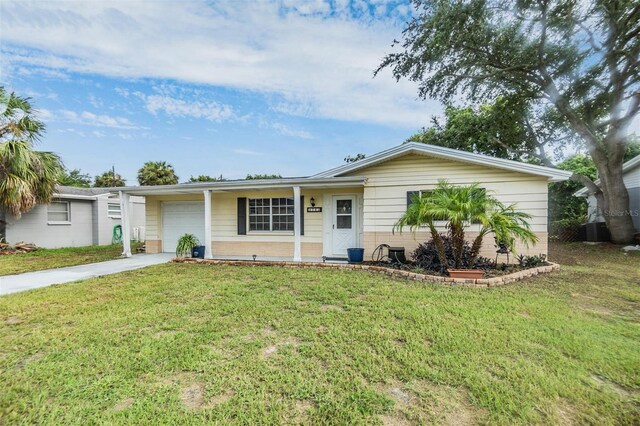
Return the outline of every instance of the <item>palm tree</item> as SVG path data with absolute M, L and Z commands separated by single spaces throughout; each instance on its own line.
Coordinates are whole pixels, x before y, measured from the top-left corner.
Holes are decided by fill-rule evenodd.
M 537 241 L 536 235 L 531 232 L 527 221 L 531 216 L 515 210 L 515 205 L 505 206 L 476 183 L 464 186 L 457 186 L 441 180 L 433 191 L 415 197 L 405 213 L 393 227 L 400 231 L 408 225 L 414 233 L 420 226 L 428 226 L 442 265 L 449 265 L 443 241 L 435 225 L 435 221 L 445 221 L 447 231 L 451 239 L 453 248 L 453 268 L 461 268 L 465 238 L 465 228 L 471 224 L 476 223 L 481 225 L 481 231 L 474 241 L 472 248 L 472 254 L 469 267 L 473 267 L 478 256 L 484 237 L 491 233 L 495 234 L 497 240 L 507 245 L 513 250 L 515 238 L 519 239 L 526 244 Z
M 144 163 L 143 167 L 138 172 L 138 180 L 139 184 L 144 186 L 163 185 L 178 184 L 178 177 L 175 173 L 173 166 L 164 161 L 153 162 L 152 160 L 148 162 Z
M 102 175 L 95 176 L 94 185 L 96 187 L 124 187 L 126 184 L 126 180 L 122 178 L 122 176 L 114 171 L 110 170 L 100 174 Z
M 499 205 L 497 209 L 491 212 L 487 215 L 486 220 L 481 221 L 482 227 L 479 234 L 474 240 L 472 245 L 471 256 L 469 262 L 469 267 L 473 268 L 480 251 L 484 237 L 489 234 L 493 233 L 497 244 L 506 246 L 511 252 L 515 253 L 515 242 L 517 238 L 526 246 L 537 243 L 538 237 L 531 230 L 528 221 L 532 216 L 526 213 L 515 210 L 515 203 L 507 206 L 503 205 Z
M 55 153 L 35 151 L 32 146 L 38 142 L 45 128 L 44 124 L 35 117 L 36 112 L 31 105 L 29 99 L 21 97 L 13 93 L 7 93 L 4 88 L 0 86 L 0 106 L 5 108 L 0 114 L 0 241 L 4 241 L 6 237 L 6 213 L 18 218 L 23 213 L 30 210 L 40 203 L 49 203 L 55 192 L 55 187 L 63 170 L 63 165 L 61 160 Z

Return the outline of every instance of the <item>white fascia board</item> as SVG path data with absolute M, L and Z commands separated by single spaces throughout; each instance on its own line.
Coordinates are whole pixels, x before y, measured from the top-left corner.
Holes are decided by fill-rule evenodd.
M 481 154 L 447 148 L 433 145 L 412 142 L 400 145 L 358 161 L 340 166 L 313 176 L 311 178 L 330 177 L 339 176 L 343 174 L 353 172 L 394 158 L 412 153 L 426 155 L 456 161 L 460 161 L 508 170 L 517 172 L 537 175 L 547 177 L 551 182 L 568 180 L 572 173 L 567 171 L 510 160 L 503 159 Z
M 196 183 L 192 184 L 187 184 L 152 186 L 120 187 L 118 190 L 132 195 L 147 195 L 180 194 L 199 193 L 205 190 L 210 190 L 214 192 L 225 191 L 244 191 L 278 189 L 288 189 L 294 186 L 299 186 L 303 189 L 310 188 L 339 188 L 359 186 L 363 186 L 367 179 L 363 177 L 338 177 L 334 178 L 297 178 L 262 180 L 250 180 Z
M 98 198 L 95 196 L 89 196 L 73 194 L 54 194 L 53 199 L 58 199 L 63 200 L 68 199 L 83 200 L 87 200 L 94 201 Z

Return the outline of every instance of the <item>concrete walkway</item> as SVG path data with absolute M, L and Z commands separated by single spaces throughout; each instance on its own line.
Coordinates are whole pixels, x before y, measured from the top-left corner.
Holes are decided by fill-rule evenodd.
M 142 268 L 148 266 L 169 262 L 174 256 L 169 253 L 164 253 L 160 254 L 137 254 L 130 258 L 126 258 L 96 263 L 18 274 L 14 275 L 0 276 L 0 295 L 2 295 L 64 283 L 100 276 L 107 275 Z

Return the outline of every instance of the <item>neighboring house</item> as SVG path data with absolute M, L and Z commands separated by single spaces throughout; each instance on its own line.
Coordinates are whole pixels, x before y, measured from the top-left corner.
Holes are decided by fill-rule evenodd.
M 640 231 L 640 155 L 628 161 L 623 164 L 623 179 L 629 195 L 630 203 L 630 212 L 636 230 Z M 587 222 L 591 223 L 596 222 L 604 222 L 603 212 L 599 212 L 595 195 L 589 195 L 587 187 L 575 192 L 574 196 L 583 197 L 587 198 L 588 205 Z M 594 183 L 599 184 L 601 180 L 596 180 Z
M 146 196 L 146 252 L 174 252 L 178 238 L 185 233 L 194 233 L 206 247 L 206 257 L 284 257 L 296 260 L 346 256 L 347 247 L 364 247 L 366 259 L 370 257 L 374 248 L 383 243 L 393 246 L 405 246 L 408 255 L 418 244 L 430 238 L 427 231 L 394 233 L 393 226 L 407 208 L 407 201 L 416 191 L 430 191 L 441 178 L 455 184 L 478 182 L 504 203 L 517 203 L 519 209 L 532 215 L 531 226 L 541 241 L 529 250 L 517 249 L 525 253 L 547 253 L 547 183 L 569 179 L 571 172 L 418 143 L 407 143 L 357 161 L 309 177 L 266 180 L 230 181 L 146 187 L 122 187 L 125 198 L 131 195 Z M 495 257 L 494 240 L 487 238 L 483 254 Z M 471 225 L 466 236 L 471 239 L 479 230 L 478 225 Z
M 71 247 L 95 245 L 107 245 L 112 243 L 114 225 L 121 225 L 121 206 L 119 197 L 106 188 L 84 188 L 57 186 L 54 198 L 50 204 L 37 206 L 17 219 L 8 215 L 6 229 L 7 241 L 13 243 L 23 241 L 33 243 L 40 247 L 48 248 Z M 129 204 L 131 223 L 130 236 L 135 239 L 144 240 L 145 216 L 145 201 L 143 197 L 130 197 Z

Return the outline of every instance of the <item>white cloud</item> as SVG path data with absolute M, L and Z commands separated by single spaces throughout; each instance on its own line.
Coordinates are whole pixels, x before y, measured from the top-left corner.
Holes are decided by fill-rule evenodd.
M 363 121 L 415 127 L 425 125 L 431 115 L 442 109 L 438 102 L 423 102 L 416 99 L 417 86 L 404 80 L 398 83 L 386 72 L 374 79 L 372 73 L 390 48 L 391 41 L 400 36 L 401 22 L 409 18 L 407 6 L 375 0 L 372 8 L 365 2 L 328 1 L 276 2 L 209 2 L 197 0 L 190 2 L 0 2 L 3 24 L 1 39 L 3 61 L 28 70 L 36 68 L 63 74 L 74 72 L 129 78 L 152 78 L 218 86 L 267 94 L 276 110 L 311 117 Z M 232 112 L 219 105 L 187 105 L 166 99 L 150 98 L 151 106 L 156 111 L 222 120 Z
M 143 100 L 148 111 L 156 116 L 159 111 L 173 117 L 185 117 L 202 118 L 216 122 L 232 119 L 234 116 L 231 106 L 222 104 L 212 101 L 188 101 L 165 95 L 160 95 L 156 94 L 150 95 L 146 95 L 140 92 L 134 93 Z
M 244 149 L 234 149 L 232 152 L 236 154 L 244 155 L 257 156 L 262 156 L 265 154 L 257 151 Z
M 53 114 L 52 119 L 65 121 L 73 123 L 91 126 L 116 128 L 121 129 L 136 129 L 138 127 L 131 123 L 129 119 L 122 117 L 115 117 L 103 114 L 97 114 L 87 111 L 78 112 L 67 110 L 60 110 Z
M 314 137 L 308 131 L 296 129 L 290 127 L 280 122 L 271 123 L 271 127 L 276 130 L 283 135 L 305 139 L 311 139 Z
M 52 121 L 53 119 L 53 114 L 50 110 L 46 109 L 37 109 L 37 117 L 44 122 Z
M 103 107 L 104 105 L 103 101 L 95 96 L 94 94 L 89 94 L 88 96 L 88 100 L 89 102 L 94 108 L 99 109 Z

